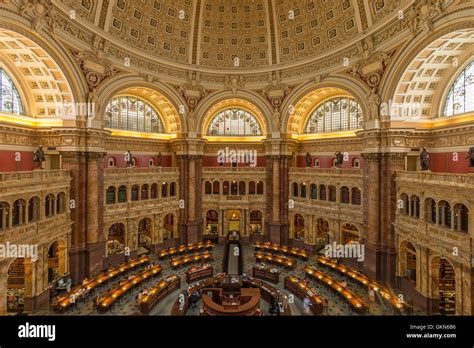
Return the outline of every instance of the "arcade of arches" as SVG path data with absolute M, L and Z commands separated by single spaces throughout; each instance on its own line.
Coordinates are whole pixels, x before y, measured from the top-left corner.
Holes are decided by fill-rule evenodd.
M 0 245 L 35 245 L 37 258 L 24 254 L 0 258 L 0 314 L 22 311 L 31 314 L 49 307 L 51 290 L 61 277 L 69 277 L 74 285 L 97 275 L 104 269 L 144 254 L 153 255 L 166 248 L 209 240 L 224 246 L 231 234 L 253 253 L 252 243 L 267 242 L 306 250 L 314 258 L 332 244 L 364 246 L 363 261 L 341 260 L 407 298 L 421 313 L 474 315 L 474 267 L 474 22 L 472 1 L 324 1 L 325 17 L 315 10 L 323 1 L 186 1 L 142 1 L 143 9 L 132 1 L 61 1 L 43 1 L 47 11 L 15 1 L 0 1 Z M 425 148 L 429 153 L 428 170 L 421 170 L 420 153 Z M 175 13 L 181 9 L 190 16 L 180 21 Z M 293 20 L 287 17 L 289 9 L 295 12 Z M 78 20 L 67 17 L 72 9 Z M 396 16 L 403 9 L 403 20 Z

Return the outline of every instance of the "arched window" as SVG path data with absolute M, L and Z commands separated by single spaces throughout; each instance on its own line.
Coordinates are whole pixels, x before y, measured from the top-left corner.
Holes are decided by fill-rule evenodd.
M 120 96 L 112 99 L 106 107 L 104 119 L 104 125 L 106 128 L 121 129 L 140 132 L 161 133 L 165 133 L 165 130 L 162 119 L 154 107 L 144 100 L 135 97 L 127 96 Z
M 10 207 L 8 203 L 4 202 L 0 202 L 0 229 L 4 229 L 9 227 L 10 211 Z
M 363 119 L 362 114 L 362 110 L 358 102 L 354 98 L 348 97 L 336 97 L 327 100 L 318 105 L 311 114 L 307 122 L 305 129 L 305 133 L 319 133 L 343 131 L 361 128 L 361 123 Z
M 212 189 L 211 182 L 209 181 L 205 181 L 205 194 L 212 194 Z
M 329 185 L 329 201 L 336 202 L 337 197 L 336 188 L 336 187 L 331 185 L 330 187 Z
M 451 116 L 468 112 L 474 111 L 474 61 L 471 61 L 457 77 L 449 90 L 445 103 L 443 116 Z
M 354 159 L 353 160 L 353 168 L 360 168 L 360 160 L 356 158 Z
M 359 188 L 355 187 L 351 190 L 352 195 L 351 199 L 351 203 L 355 205 L 360 205 L 361 203 L 361 192 Z
M 215 194 L 220 194 L 220 182 L 218 180 L 214 180 L 216 181 L 213 181 L 212 186 L 213 184 L 213 188 L 212 193 Z
M 158 193 L 157 184 L 155 183 L 151 185 L 151 199 L 156 199 L 158 197 Z
M 320 160 L 319 159 L 315 159 L 314 162 L 314 167 L 315 167 L 319 168 L 320 166 Z
M 108 160 L 108 167 L 115 167 L 116 165 L 116 161 L 114 157 L 110 157 Z
M 127 201 L 127 190 L 126 186 L 120 186 L 118 190 L 118 203 L 123 203 Z
M 209 125 L 208 131 L 208 135 L 213 136 L 259 136 L 263 134 L 261 127 L 256 117 L 246 110 L 237 108 L 230 108 L 221 111 L 214 116 Z
M 451 227 L 451 207 L 449 203 L 445 201 L 440 201 L 438 204 L 438 224 L 447 227 Z
M 52 194 L 50 194 L 46 196 L 45 201 L 45 216 L 48 217 L 54 214 L 54 212 L 55 196 Z
M 154 167 L 155 163 L 154 159 L 152 158 L 151 157 L 148 161 L 148 166 L 150 167 Z
M 170 196 L 173 197 L 176 195 L 176 184 L 175 182 L 171 182 L 170 185 Z
M 349 191 L 348 187 L 344 186 L 342 187 L 341 188 L 341 203 L 349 204 Z
M 400 210 L 400 212 L 404 215 L 409 215 L 409 202 L 408 195 L 404 193 L 400 196 L 399 206 Z
M 306 183 L 302 183 L 300 186 L 300 190 L 301 194 L 300 194 L 302 198 L 306 198 Z
M 298 185 L 297 183 L 293 183 L 292 185 L 293 187 L 293 195 L 294 197 L 298 197 Z
M 4 70 L 0 68 L 0 112 L 4 112 L 16 114 L 23 115 L 24 111 L 20 96 L 16 87 L 11 79 Z
M 230 186 L 228 181 L 224 181 L 223 184 L 223 194 L 225 195 L 229 195 L 230 193 Z
M 257 193 L 258 195 L 262 195 L 264 190 L 264 183 L 261 181 L 257 181 Z
M 12 226 L 15 226 L 26 223 L 26 203 L 24 200 L 20 199 L 14 202 L 12 210 Z
M 469 212 L 466 206 L 460 203 L 459 203 L 455 205 L 453 209 L 454 213 L 454 228 L 455 230 L 467 233 L 469 231 L 468 226 L 469 216 Z
M 238 193 L 238 185 L 236 181 L 232 181 L 231 186 L 231 195 L 237 195 Z
M 326 194 L 326 187 L 324 185 L 320 185 L 319 192 L 320 196 L 320 200 L 325 200 L 327 199 Z
M 133 185 L 131 189 L 131 201 L 138 201 L 139 199 L 139 186 L 137 185 Z
M 311 196 L 311 199 L 317 199 L 317 186 L 315 184 L 311 184 L 310 188 L 311 194 L 310 192 Z
M 435 201 L 431 198 L 426 198 L 425 201 L 425 219 L 427 222 L 435 224 L 436 222 L 436 205 Z
M 110 185 L 107 189 L 106 194 L 106 204 L 113 204 L 115 203 L 115 199 L 116 191 L 115 187 L 111 186 Z
M 418 218 L 420 217 L 420 199 L 415 195 L 413 195 L 410 199 L 410 216 Z
M 59 194 L 58 192 L 56 203 L 56 213 L 59 214 L 64 213 L 66 210 L 66 196 L 64 192 L 60 192 Z
M 40 200 L 37 196 L 30 198 L 28 205 L 28 222 L 30 222 L 37 221 L 39 218 Z
M 162 184 L 161 197 L 168 197 L 168 183 L 164 182 Z
M 239 195 L 245 195 L 246 193 L 246 183 L 244 181 L 240 181 L 239 184 Z
M 147 184 L 145 184 L 141 186 L 141 193 L 140 198 L 141 200 L 145 200 L 148 199 L 148 193 L 149 185 Z
M 249 184 L 249 195 L 256 194 L 256 185 L 254 181 L 250 181 Z

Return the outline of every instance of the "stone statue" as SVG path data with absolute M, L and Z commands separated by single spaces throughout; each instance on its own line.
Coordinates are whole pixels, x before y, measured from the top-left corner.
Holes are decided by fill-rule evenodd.
M 468 157 L 467 155 L 466 159 L 469 159 L 469 165 L 470 167 L 474 167 L 474 147 L 470 147 L 468 153 Z
M 40 146 L 34 151 L 33 157 L 33 161 L 39 163 L 39 167 L 41 168 L 42 166 L 42 162 L 46 161 L 45 160 L 45 157 L 44 152 L 42 148 L 42 145 L 38 145 Z
M 133 165 L 132 155 L 129 149 L 127 152 L 126 160 L 127 164 L 127 168 L 128 167 L 134 166 Z
M 311 165 L 312 157 L 310 153 L 308 152 L 307 152 L 305 157 L 306 159 L 306 167 L 310 167 Z
M 430 163 L 429 160 L 430 158 L 429 153 L 424 146 L 420 154 L 420 162 L 421 170 L 429 170 Z
M 377 92 L 376 87 L 372 88 L 371 93 L 368 97 L 368 101 L 371 109 L 370 119 L 373 120 L 379 119 L 379 111 L 380 107 L 381 99 Z
M 161 152 L 159 152 L 157 162 L 157 166 L 161 166 L 162 164 L 162 156 Z
M 343 160 L 344 157 L 342 152 L 338 151 L 335 153 L 336 159 L 336 161 L 335 166 L 339 168 L 342 166 Z

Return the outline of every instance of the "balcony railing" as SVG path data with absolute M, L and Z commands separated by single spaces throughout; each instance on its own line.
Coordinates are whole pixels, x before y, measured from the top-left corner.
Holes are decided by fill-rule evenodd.
M 206 173 L 214 173 L 219 172 L 217 173 L 230 172 L 256 172 L 263 173 L 267 170 L 266 169 L 265 167 L 203 167 L 203 172 Z
M 337 175 L 354 176 L 362 176 L 362 169 L 351 168 L 347 169 L 337 168 L 316 168 L 312 167 L 304 168 L 299 168 L 301 167 L 296 168 L 292 167 L 294 168 L 290 168 L 290 174 L 305 174 L 318 175 L 333 176 Z
M 467 174 L 445 173 L 439 173 L 419 171 L 398 171 L 396 179 L 398 182 L 403 181 L 416 182 L 428 184 L 446 185 L 465 186 L 469 186 L 474 187 L 474 174 Z
M 42 170 L 38 169 L 33 171 L 13 172 L 6 172 L 0 173 L 0 181 L 4 182 L 8 181 L 23 180 L 21 181 L 30 180 L 45 181 L 49 181 L 53 179 L 59 179 L 70 178 L 70 170 Z
M 145 174 L 149 174 L 172 173 L 179 173 L 179 167 L 127 167 L 125 168 L 105 168 L 105 175 L 128 175 Z

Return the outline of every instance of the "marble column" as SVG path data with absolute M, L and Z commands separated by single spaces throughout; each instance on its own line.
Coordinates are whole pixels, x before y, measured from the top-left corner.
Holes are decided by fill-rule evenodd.
M 73 222 L 71 240 L 71 246 L 69 255 L 71 276 L 74 282 L 79 282 L 86 277 L 92 277 L 99 273 L 103 267 L 103 261 L 105 253 L 105 245 L 103 233 L 103 215 L 104 179 L 103 152 L 66 151 L 61 153 L 62 155 L 63 169 L 67 169 L 71 171 L 72 176 L 70 197 L 75 203 L 75 208 L 71 209 L 71 218 Z

